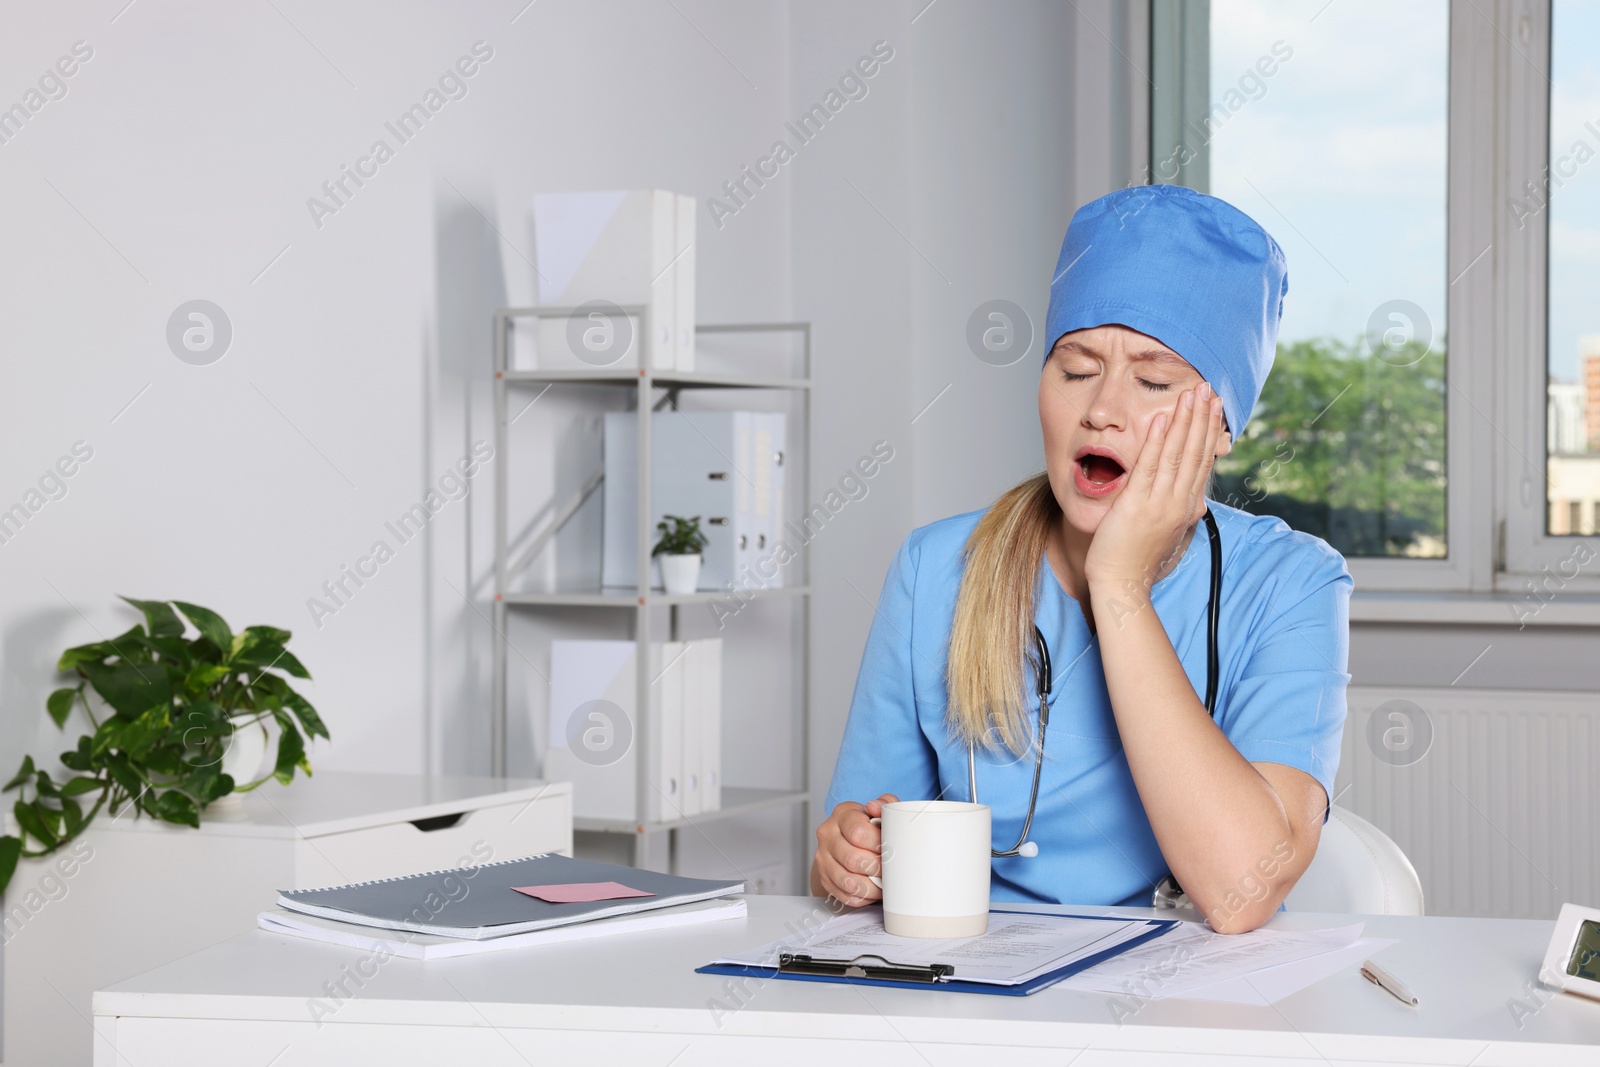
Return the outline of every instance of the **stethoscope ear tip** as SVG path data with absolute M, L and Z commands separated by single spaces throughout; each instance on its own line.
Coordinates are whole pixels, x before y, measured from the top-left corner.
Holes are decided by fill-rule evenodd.
M 1018 856 L 1030 858 L 1038 856 L 1038 847 L 1034 841 L 1027 841 L 1020 846 L 1016 851 Z

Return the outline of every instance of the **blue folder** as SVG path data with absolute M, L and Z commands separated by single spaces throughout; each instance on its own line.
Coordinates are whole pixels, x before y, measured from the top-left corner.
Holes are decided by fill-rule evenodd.
M 929 989 L 1012 996 L 1026 996 L 1052 985 L 1072 975 L 1118 955 L 1165 933 L 1178 924 L 1177 920 L 1078 915 L 1033 911 L 1022 909 L 999 909 L 998 914 L 1026 914 L 1120 922 L 1143 921 L 1154 924 L 1153 928 L 1131 939 L 1016 985 L 1004 985 L 955 979 L 931 982 L 787 972 L 767 967 L 727 964 L 708 964 L 695 969 L 700 973 L 841 983 L 872 986 Z

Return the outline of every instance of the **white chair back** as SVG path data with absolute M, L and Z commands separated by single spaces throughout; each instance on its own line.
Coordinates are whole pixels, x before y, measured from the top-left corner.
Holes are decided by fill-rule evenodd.
M 1286 899 L 1285 906 L 1290 911 L 1396 915 L 1424 915 L 1422 889 L 1418 875 L 1403 851 L 1380 828 L 1347 810 L 1334 805 L 1321 834 L 1319 846 L 1311 864 Z

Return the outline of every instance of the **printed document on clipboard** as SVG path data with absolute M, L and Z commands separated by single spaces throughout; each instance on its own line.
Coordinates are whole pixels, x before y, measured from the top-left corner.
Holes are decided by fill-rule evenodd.
M 1078 916 L 1020 911 L 991 912 L 986 934 L 945 940 L 898 937 L 884 931 L 881 909 L 873 906 L 739 954 L 720 958 L 700 968 L 700 972 L 823 981 L 853 982 L 1012 995 L 1029 994 L 1155 937 L 1176 925 L 1170 920 Z

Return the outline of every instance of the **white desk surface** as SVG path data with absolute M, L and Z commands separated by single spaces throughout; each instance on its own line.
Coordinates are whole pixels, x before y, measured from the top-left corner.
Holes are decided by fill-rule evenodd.
M 781 980 L 762 981 L 692 973 L 714 956 L 752 947 L 830 916 L 821 899 L 750 896 L 748 918 L 694 927 L 437 961 L 387 960 L 335 1013 L 312 1026 L 311 999 L 330 997 L 328 984 L 370 954 L 253 930 L 93 994 L 93 1012 L 103 1037 L 114 1042 L 125 1020 L 216 1027 L 215 1019 L 275 1023 L 299 1051 L 290 1055 L 276 1036 L 234 1063 L 337 1062 L 309 1052 L 330 1035 L 404 1025 L 422 1046 L 427 1026 L 494 1034 L 508 1063 L 522 1063 L 528 1049 L 572 1044 L 587 1032 L 672 1038 L 673 1048 L 696 1048 L 676 1064 L 734 1062 L 775 1038 L 823 1063 L 832 1041 L 840 1051 L 873 1047 L 877 1063 L 951 1064 L 961 1049 L 1011 1047 L 1008 1062 L 1067 1063 L 1077 1050 L 1088 1050 L 1079 1066 L 1187 1058 L 1221 1064 L 1249 1054 L 1254 1064 L 1334 1061 L 1474 1064 L 1600 1063 L 1600 1003 L 1543 990 L 1534 980 L 1553 922 L 1439 917 L 1365 917 L 1367 935 L 1399 939 L 1375 957 L 1415 991 L 1421 1007 L 1405 1006 L 1351 969 L 1267 1007 L 1173 999 L 1150 1001 L 1119 1023 L 1110 996 L 1051 987 L 1026 998 Z M 1288 929 L 1336 926 L 1352 917 L 1283 913 L 1269 925 Z M 1059 910 L 1104 914 L 1173 916 L 1174 912 L 1080 907 Z

